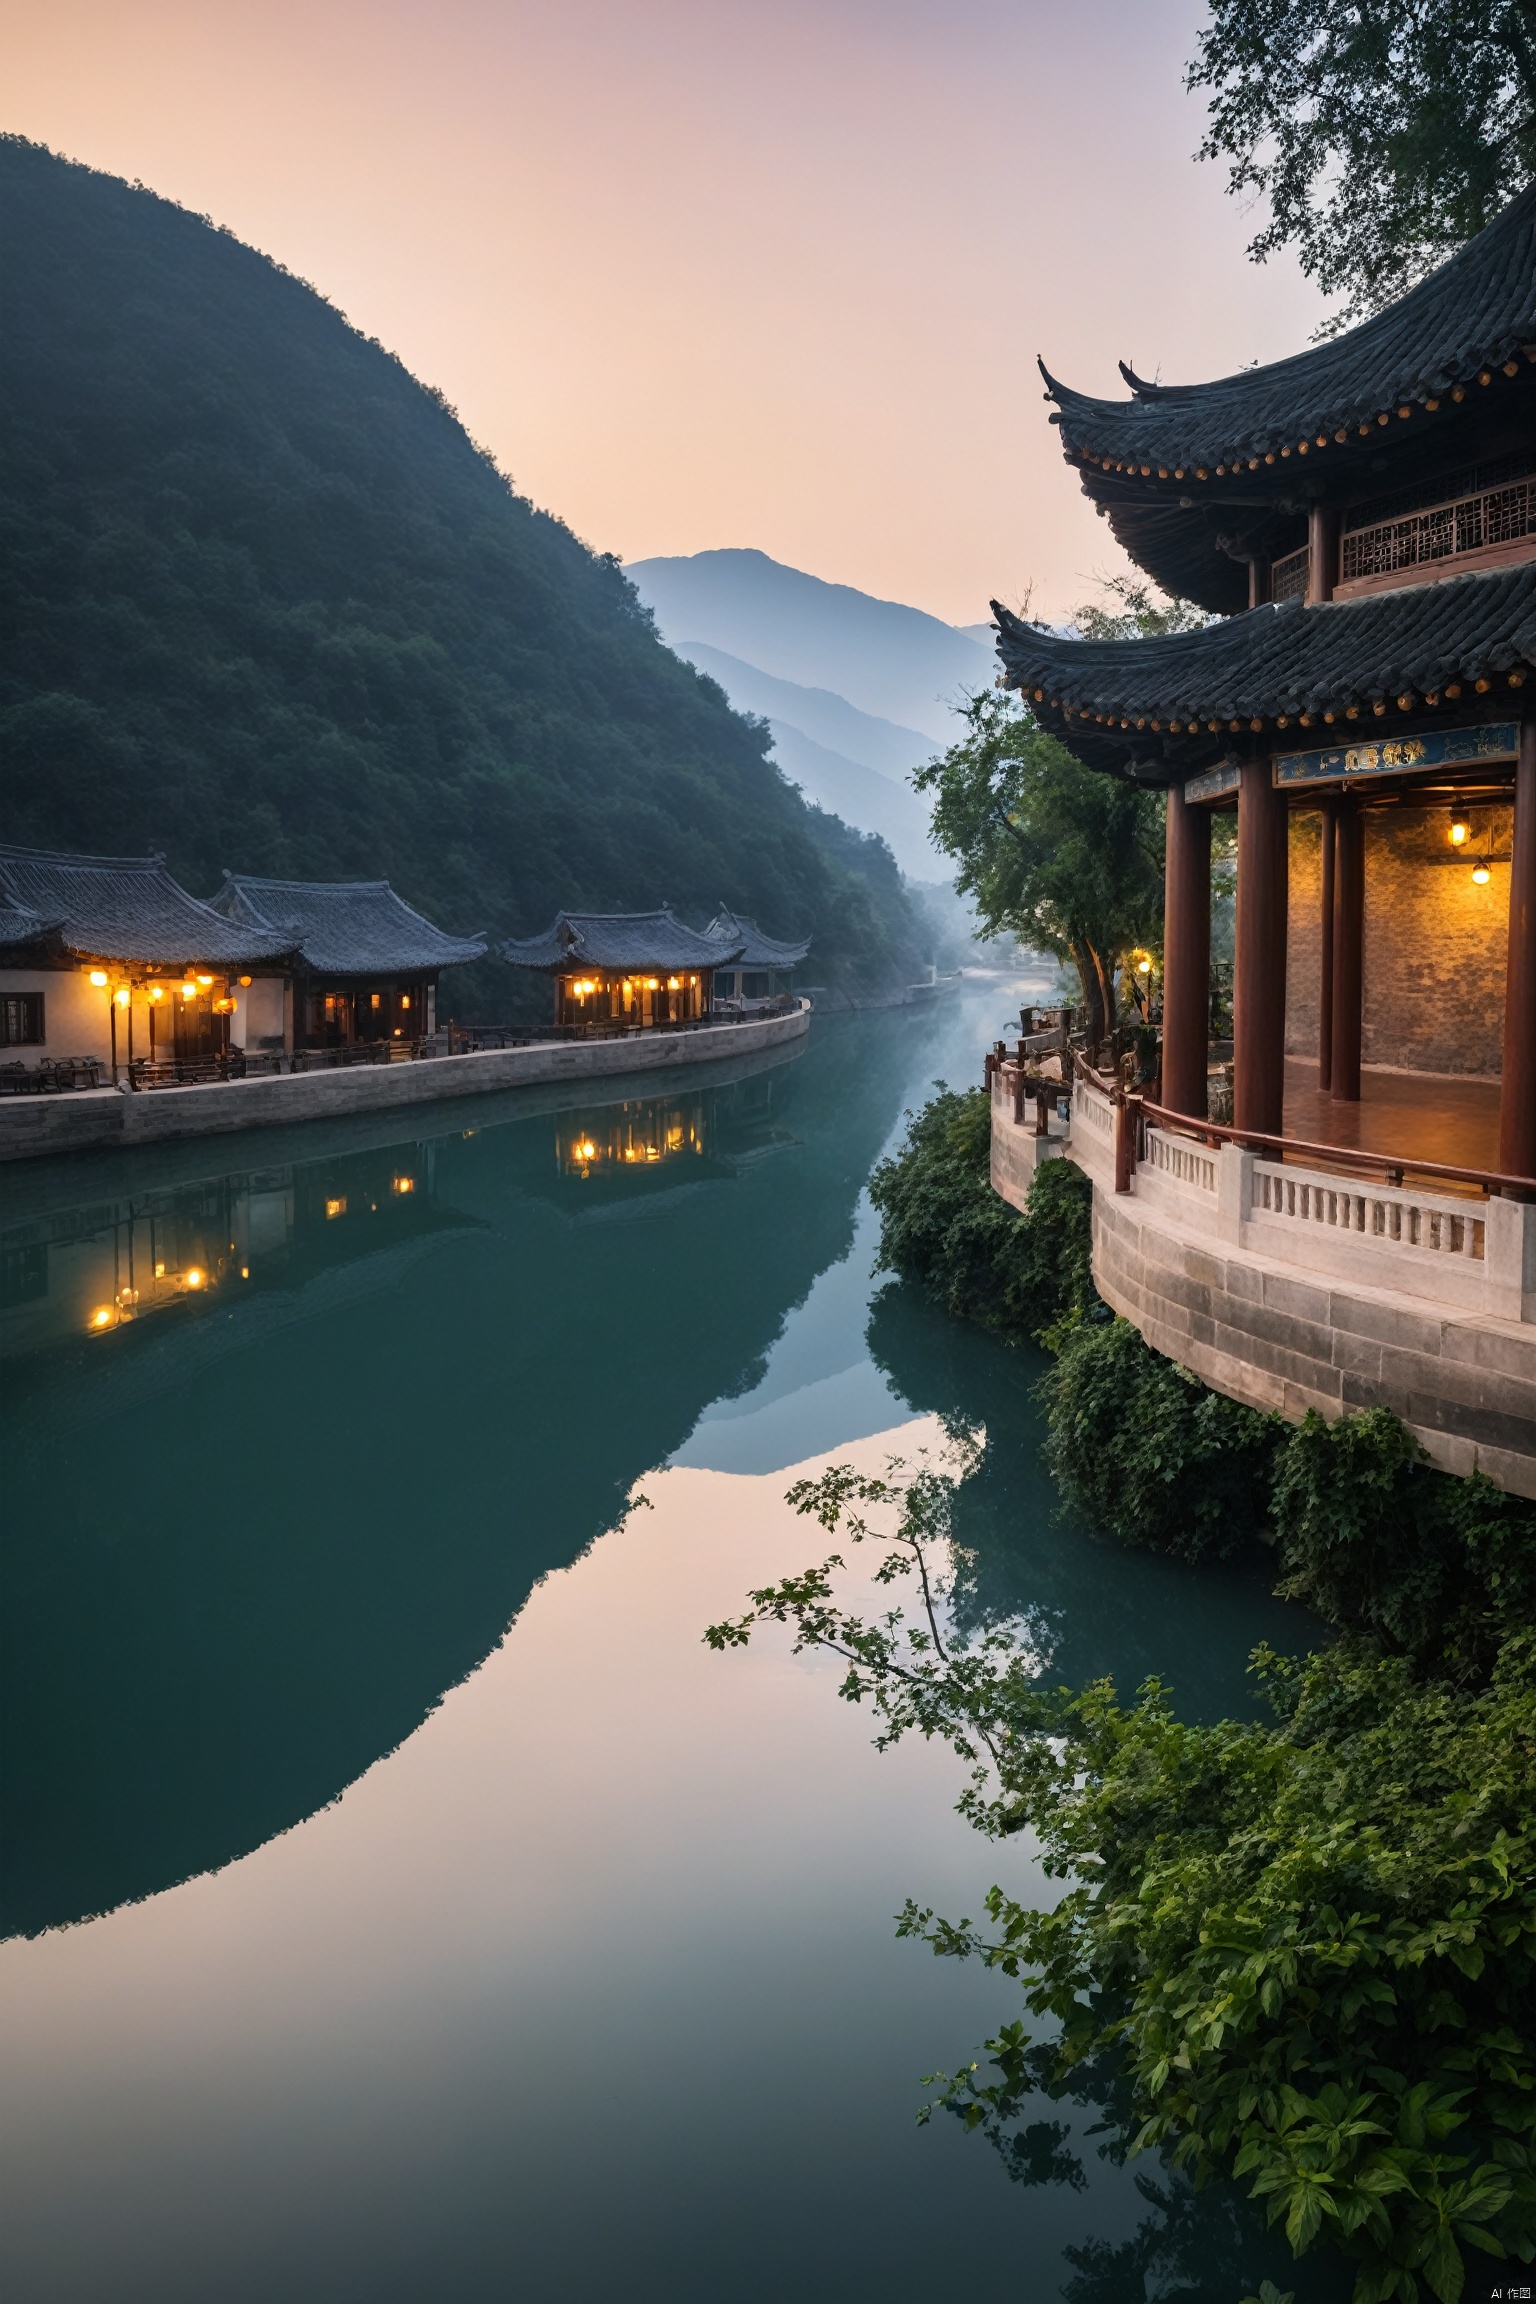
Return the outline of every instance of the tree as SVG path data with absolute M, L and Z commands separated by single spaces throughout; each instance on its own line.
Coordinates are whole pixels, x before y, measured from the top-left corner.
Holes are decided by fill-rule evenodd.
M 1011 933 L 1076 965 L 1095 1041 L 1103 1037 L 1114 1014 L 1113 971 L 1121 953 L 1156 936 L 1162 901 L 1162 798 L 1082 766 L 1012 695 L 993 689 L 980 692 L 965 706 L 965 735 L 943 755 L 915 772 L 916 787 L 934 795 L 933 836 L 959 866 L 958 885 L 975 899 L 983 934 Z
M 1536 0 L 1214 0 L 1186 85 L 1211 90 L 1209 126 L 1199 156 L 1230 159 L 1230 190 L 1267 198 L 1270 220 L 1249 246 L 1255 262 L 1294 245 L 1303 269 L 1327 293 L 1346 299 L 1327 332 L 1388 303 L 1475 233 L 1536 173 Z

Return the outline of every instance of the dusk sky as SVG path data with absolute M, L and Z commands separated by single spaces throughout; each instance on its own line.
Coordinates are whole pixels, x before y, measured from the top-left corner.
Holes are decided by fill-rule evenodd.
M 969 623 L 992 595 L 1060 616 L 1116 556 L 1060 460 L 1033 357 L 1083 388 L 1118 393 L 1117 356 L 1171 381 L 1222 372 L 1301 347 L 1323 308 L 1289 261 L 1256 269 L 1243 254 L 1255 225 L 1226 194 L 1223 169 L 1193 162 L 1204 108 L 1181 89 L 1201 12 L 1193 0 L 755 0 L 22 0 L 2 0 L 7 127 L 203 211 L 310 281 L 444 394 L 527 494 L 624 559 L 750 544 L 800 568 Z

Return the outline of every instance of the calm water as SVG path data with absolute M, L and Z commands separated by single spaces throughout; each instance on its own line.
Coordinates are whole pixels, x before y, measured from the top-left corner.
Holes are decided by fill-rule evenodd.
M 950 2123 L 916 2129 L 920 2074 L 961 2061 L 1015 2006 L 1008 1986 L 894 1941 L 890 1918 L 906 1897 L 972 1913 L 992 1879 L 1028 1886 L 1028 1853 L 982 1842 L 952 1815 L 958 1767 L 927 1749 L 877 1756 L 829 1671 L 773 1640 L 716 1658 L 700 1629 L 819 1547 L 781 1503 L 792 1467 L 836 1453 L 875 1466 L 958 1412 L 986 1426 L 988 1455 L 962 1498 L 979 1612 L 1031 1611 L 1065 1676 L 1167 1674 L 1195 1714 L 1244 1706 L 1250 1644 L 1305 1637 L 1255 1572 L 1193 1575 L 1065 1527 L 1039 1460 L 1031 1354 L 1005 1351 L 872 1278 L 867 1174 L 933 1076 L 967 1081 L 1018 995 L 994 984 L 935 1012 L 827 1022 L 797 1058 L 627 1105 L 481 1100 L 418 1117 L 186 1146 L 3 1178 L 3 1883 L 0 2275 L 9 2304 L 505 2299 L 924 2299 L 957 2274 L 1079 2304 L 1231 2303 L 1279 2260 L 1235 2236 L 1231 2206 L 1089 2158 L 1089 2186 L 1024 2189 Z

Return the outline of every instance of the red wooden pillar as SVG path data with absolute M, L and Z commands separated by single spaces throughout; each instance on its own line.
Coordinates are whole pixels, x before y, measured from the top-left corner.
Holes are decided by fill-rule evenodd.
M 1234 1004 L 1235 1011 L 1234 1122 L 1239 1129 L 1278 1136 L 1283 1125 L 1285 994 L 1288 883 L 1287 816 L 1285 794 L 1275 788 L 1269 759 L 1244 762 L 1239 788 Z
M 1359 810 L 1346 802 L 1337 816 L 1332 999 L 1332 1065 L 1331 1092 L 1334 1100 L 1359 1101 L 1362 1040 L 1364 890 L 1364 824 Z
M 1319 1089 L 1324 1093 L 1331 1091 L 1332 1079 L 1336 819 L 1338 803 L 1326 798 L 1322 805 L 1321 856 L 1319 1024 Z
M 1522 722 L 1516 782 L 1503 1037 L 1499 1166 L 1505 1174 L 1536 1178 L 1536 719 L 1528 718 Z
M 1169 1109 L 1198 1118 L 1206 1117 L 1209 1026 L 1211 825 L 1208 810 L 1186 802 L 1181 786 L 1168 788 L 1166 817 L 1163 1027 L 1161 1100 Z
M 1337 507 L 1313 503 L 1309 512 L 1309 547 L 1307 605 L 1332 601 L 1336 577 L 1339 549 L 1340 519 Z

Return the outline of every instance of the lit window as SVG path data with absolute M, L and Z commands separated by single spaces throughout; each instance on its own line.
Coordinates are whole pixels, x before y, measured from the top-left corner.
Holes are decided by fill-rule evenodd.
M 346 1213 L 348 1204 L 345 1196 L 326 1199 L 325 1212 L 327 1220 L 341 1217 Z

